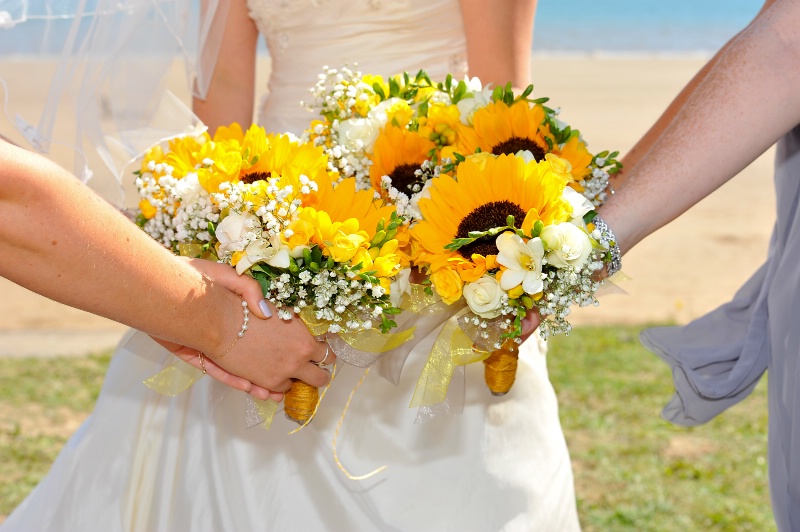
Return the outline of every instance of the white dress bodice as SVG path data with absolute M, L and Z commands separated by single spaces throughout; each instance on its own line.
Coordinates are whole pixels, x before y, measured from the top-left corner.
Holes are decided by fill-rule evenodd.
M 406 71 L 413 73 L 423 68 L 434 78 L 443 78 L 448 73 L 459 79 L 467 73 L 465 33 L 458 0 L 247 0 L 251 15 L 266 40 L 272 63 L 268 92 L 262 100 L 258 123 L 270 131 L 301 133 L 313 117 L 299 105 L 316 82 L 323 66 L 338 67 L 357 64 L 357 69 L 365 73 L 388 76 Z

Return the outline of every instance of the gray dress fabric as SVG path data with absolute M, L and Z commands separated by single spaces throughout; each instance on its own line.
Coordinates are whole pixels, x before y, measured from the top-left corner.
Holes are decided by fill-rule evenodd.
M 664 418 L 675 424 L 687 426 L 702 424 L 745 398 L 753 389 L 764 371 L 769 369 L 769 470 L 772 504 L 779 531 L 800 531 L 800 367 L 797 360 L 800 355 L 800 223 L 797 219 L 798 201 L 800 197 L 800 125 L 778 142 L 775 167 L 775 183 L 777 199 L 777 218 L 766 263 L 745 284 L 730 302 L 685 326 L 648 329 L 641 334 L 642 343 L 672 367 L 676 393 L 663 412 Z

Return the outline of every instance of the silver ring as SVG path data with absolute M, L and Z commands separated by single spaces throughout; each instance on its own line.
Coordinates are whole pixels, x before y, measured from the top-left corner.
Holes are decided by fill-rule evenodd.
M 325 355 L 321 361 L 317 362 L 312 362 L 313 364 L 319 366 L 317 367 L 321 367 L 324 366 L 330 352 L 330 346 L 326 341 L 326 350 Z

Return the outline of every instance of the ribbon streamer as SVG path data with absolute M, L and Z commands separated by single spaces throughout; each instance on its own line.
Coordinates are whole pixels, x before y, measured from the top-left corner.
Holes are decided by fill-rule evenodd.
M 410 342 L 399 347 L 380 359 L 377 366 L 379 375 L 396 385 L 399 385 L 402 370 L 413 348 L 455 313 L 464 308 L 465 303 L 460 301 L 450 305 L 442 301 L 438 295 L 425 293 L 426 286 L 421 284 L 412 284 L 403 298 L 400 307 L 404 312 L 399 316 L 397 321 L 403 323 L 403 329 L 414 327 L 417 342 Z
M 464 333 L 459 324 L 459 318 L 470 312 L 469 308 L 464 308 L 448 319 L 434 344 L 427 362 L 419 379 L 411 403 L 410 407 L 428 407 L 445 401 L 450 384 L 457 366 L 462 366 L 484 360 L 489 354 L 485 352 L 476 352 L 472 350 L 473 341 Z

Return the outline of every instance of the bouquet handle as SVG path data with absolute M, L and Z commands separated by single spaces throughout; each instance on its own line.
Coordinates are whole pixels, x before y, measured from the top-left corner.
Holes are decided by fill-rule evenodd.
M 488 358 L 483 361 L 485 366 L 484 379 L 492 395 L 497 396 L 502 396 L 509 392 L 515 380 L 518 363 L 519 351 L 518 349 L 519 345 L 512 339 L 508 339 L 500 348 L 493 351 Z
M 313 417 L 320 397 L 318 388 L 299 380 L 294 380 L 291 389 L 284 396 L 284 413 L 287 418 L 301 425 L 307 424 Z

